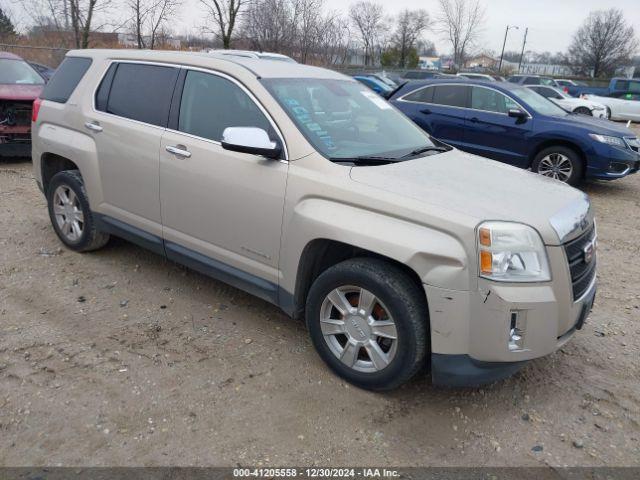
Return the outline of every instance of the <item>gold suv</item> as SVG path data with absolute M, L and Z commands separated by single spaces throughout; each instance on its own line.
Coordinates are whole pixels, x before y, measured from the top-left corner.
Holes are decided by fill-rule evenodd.
M 339 375 L 360 387 L 378 390 L 395 388 L 429 366 L 435 384 L 475 385 L 500 379 L 518 369 L 525 361 L 554 352 L 581 326 L 595 298 L 595 224 L 587 197 L 578 190 L 518 169 L 464 153 L 433 139 L 383 99 L 354 80 L 332 71 L 286 62 L 208 54 L 122 50 L 83 50 L 70 52 L 33 107 L 33 174 L 47 198 L 52 225 L 64 245 L 80 253 L 102 247 L 114 234 L 276 304 L 293 317 L 304 318 L 319 356 Z

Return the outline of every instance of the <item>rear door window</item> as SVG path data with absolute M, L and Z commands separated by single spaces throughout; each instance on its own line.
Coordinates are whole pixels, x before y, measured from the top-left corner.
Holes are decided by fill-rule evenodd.
M 227 79 L 217 75 L 196 71 L 188 71 L 186 76 L 182 93 L 178 124 L 178 130 L 193 135 L 218 142 L 222 140 L 223 131 L 229 127 L 258 127 L 268 132 L 271 138 L 275 139 L 275 132 L 268 120 L 253 100 L 238 85 Z
M 41 95 L 42 99 L 65 104 L 89 68 L 92 62 L 91 58 L 77 57 L 66 57 L 56 71 L 45 87 Z
M 433 99 L 434 87 L 425 87 L 409 94 L 404 97 L 403 96 L 403 100 L 412 102 L 425 103 L 431 103 Z
M 179 71 L 177 68 L 156 65 L 125 63 L 119 63 L 113 75 L 104 111 L 111 114 L 163 127 L 167 125 L 171 100 Z M 97 93 L 97 108 L 103 107 L 106 94 L 101 88 Z M 104 80 L 108 78 L 108 73 Z
M 434 91 L 432 103 L 445 106 L 462 107 L 462 108 L 467 107 L 467 99 L 469 90 L 469 86 L 459 85 L 438 85 L 434 87 Z

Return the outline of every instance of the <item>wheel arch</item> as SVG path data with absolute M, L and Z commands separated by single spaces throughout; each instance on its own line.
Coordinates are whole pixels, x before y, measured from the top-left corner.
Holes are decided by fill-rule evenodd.
M 43 192 L 48 192 L 49 185 L 53 176 L 62 171 L 71 170 L 79 170 L 78 165 L 70 159 L 54 153 L 47 152 L 41 155 L 40 164 Z
M 541 151 L 554 146 L 560 146 L 568 148 L 574 151 L 580 158 L 583 163 L 584 168 L 583 172 L 586 171 L 586 156 L 584 150 L 576 143 L 569 140 L 556 138 L 546 139 L 538 142 L 532 150 L 528 160 L 528 167 L 531 167 L 536 157 Z
M 373 258 L 387 262 L 400 268 L 420 289 L 424 293 L 421 279 L 417 272 L 409 266 L 392 258 L 370 250 L 339 241 L 325 238 L 317 238 L 307 243 L 302 252 L 298 266 L 290 314 L 298 320 L 304 317 L 305 304 L 307 295 L 315 279 L 325 271 L 335 265 L 349 259 L 356 258 Z

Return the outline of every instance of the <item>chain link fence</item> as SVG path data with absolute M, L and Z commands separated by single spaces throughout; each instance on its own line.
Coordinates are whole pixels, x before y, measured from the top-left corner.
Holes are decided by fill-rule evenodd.
M 0 43 L 0 51 L 12 53 L 21 57 L 27 61 L 42 64 L 55 69 L 63 60 L 65 55 L 69 49 L 60 47 L 38 46 L 10 44 Z

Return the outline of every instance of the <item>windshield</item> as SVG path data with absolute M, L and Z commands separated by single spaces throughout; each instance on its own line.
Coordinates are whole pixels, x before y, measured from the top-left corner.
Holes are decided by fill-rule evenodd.
M 540 79 L 540 83 L 541 85 L 554 86 L 556 85 L 556 83 L 552 78 L 542 77 Z
M 336 159 L 340 158 L 344 159 L 367 156 L 401 157 L 423 147 L 433 147 L 434 143 L 422 130 L 378 95 L 360 83 L 344 80 L 302 78 L 298 79 L 263 79 L 262 81 L 315 149 L 327 158 Z
M 21 60 L 7 59 L 0 59 L 0 84 L 14 84 L 37 85 L 45 84 L 43 78 L 30 66 L 25 62 Z
M 535 111 L 543 115 L 558 116 L 566 116 L 567 112 L 548 99 L 528 88 L 518 88 L 511 91 L 518 98 L 526 103 Z

